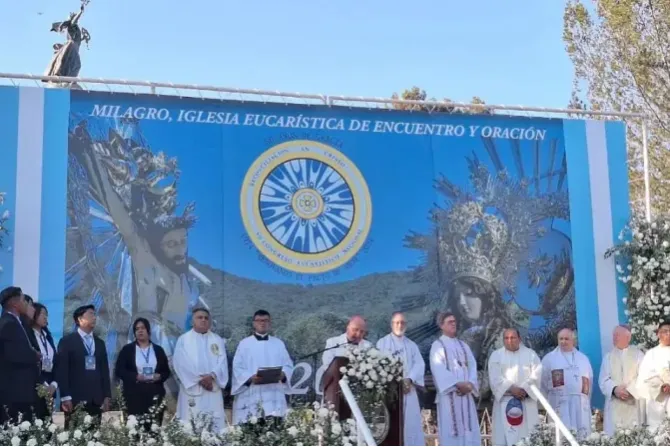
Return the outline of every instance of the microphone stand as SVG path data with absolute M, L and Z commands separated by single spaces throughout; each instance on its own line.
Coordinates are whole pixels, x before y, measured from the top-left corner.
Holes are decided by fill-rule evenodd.
M 303 360 L 314 357 L 318 356 L 318 355 L 331 350 L 340 348 L 347 345 L 352 344 L 351 342 L 346 342 L 334 346 L 322 349 L 306 355 L 297 359 L 297 361 Z

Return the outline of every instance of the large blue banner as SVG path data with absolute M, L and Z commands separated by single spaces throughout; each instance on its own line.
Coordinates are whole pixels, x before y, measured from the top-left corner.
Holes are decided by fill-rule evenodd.
M 406 310 L 411 336 L 425 352 L 439 332 L 434 319 L 438 311 L 453 310 L 483 369 L 492 350 L 499 346 L 502 327 L 518 327 L 529 345 L 541 352 L 555 345 L 556 329 L 575 325 L 575 293 L 573 277 L 567 167 L 562 121 L 488 116 L 448 115 L 226 102 L 87 93 L 73 95 L 70 120 L 68 203 L 68 308 L 92 301 L 100 310 L 110 349 L 128 342 L 129 323 L 139 315 L 150 317 L 157 336 L 167 348 L 188 327 L 192 306 L 207 304 L 231 350 L 249 331 L 252 312 L 264 308 L 272 314 L 275 333 L 285 341 L 296 359 L 322 348 L 327 338 L 343 332 L 348 315 L 361 314 L 368 319 L 371 340 L 388 333 L 391 312 Z
M 603 257 L 629 216 L 624 125 L 610 122 L 285 105 L 31 88 L 0 88 L 0 160 L 2 164 L 0 216 L 7 217 L 0 258 L 0 285 L 16 284 L 48 306 L 55 338 L 72 329 L 72 309 L 91 302 L 100 310 L 99 329 L 112 355 L 130 339 L 130 323 L 139 315 L 151 319 L 155 339 L 170 353 L 176 338 L 187 329 L 193 306 L 208 306 L 231 352 L 249 331 L 252 312 L 264 308 L 272 314 L 275 334 L 284 339 L 296 363 L 304 363 L 293 387 L 298 394 L 313 386 L 314 365 L 305 356 L 324 347 L 326 338 L 342 333 L 348 316 L 361 313 L 368 321 L 372 342 L 388 332 L 391 312 L 405 310 L 411 336 L 425 353 L 439 332 L 434 320 L 438 311 L 451 310 L 458 316 L 463 337 L 472 347 L 482 370 L 504 327 L 518 327 L 527 344 L 542 354 L 555 345 L 558 328 L 579 326 L 579 345 L 597 371 L 603 353 L 611 348 L 611 330 L 623 317 L 623 289 L 617 285 L 614 262 Z

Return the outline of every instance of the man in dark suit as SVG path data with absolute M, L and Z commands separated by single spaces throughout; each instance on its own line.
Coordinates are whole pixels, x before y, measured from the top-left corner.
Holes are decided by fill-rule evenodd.
M 62 409 L 67 415 L 71 414 L 75 407 L 82 403 L 87 413 L 93 416 L 99 416 L 103 411 L 108 411 L 111 401 L 111 388 L 108 358 L 105 343 L 93 333 L 96 323 L 96 313 L 93 305 L 79 307 L 75 310 L 73 317 L 77 330 L 63 337 L 58 345 L 58 349 L 55 376 L 61 392 Z
M 17 287 L 9 287 L 0 292 L 0 301 L 3 311 L 0 321 L 0 408 L 0 420 L 4 422 L 9 419 L 18 420 L 20 414 L 23 420 L 31 420 L 33 416 L 33 410 L 36 406 L 38 401 L 36 385 L 39 379 L 40 370 L 39 365 L 41 354 L 32 347 L 28 334 L 21 321 L 21 317 L 26 314 L 26 303 L 24 295 L 21 289 Z
M 38 343 L 37 338 L 32 328 L 32 324 L 35 312 L 34 301 L 30 295 L 24 294 L 26 305 L 25 311 L 23 315 L 21 315 L 21 321 L 25 329 L 31 344 L 36 351 L 40 353 L 40 348 Z

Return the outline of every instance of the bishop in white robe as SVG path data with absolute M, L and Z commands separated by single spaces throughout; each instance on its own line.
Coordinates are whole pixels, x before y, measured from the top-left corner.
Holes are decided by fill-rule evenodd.
M 659 340 L 659 345 L 646 352 L 639 368 L 637 386 L 642 395 L 646 400 L 646 422 L 650 431 L 656 430 L 664 420 L 670 418 L 670 322 L 662 322 L 659 326 L 657 333 Z
M 404 389 L 405 393 L 403 402 L 404 428 L 404 446 L 425 445 L 425 436 L 423 430 L 422 415 L 416 388 L 424 386 L 425 363 L 416 344 L 405 336 L 407 323 L 403 313 L 397 312 L 392 315 L 391 326 L 392 332 L 379 340 L 376 345 L 377 349 L 387 354 L 393 355 L 402 359 L 404 370 Z
M 489 383 L 494 396 L 492 423 L 492 445 L 515 445 L 519 441 L 529 436 L 539 422 L 538 405 L 535 396 L 531 391 L 531 384 L 540 387 L 542 375 L 542 365 L 540 359 L 534 351 L 522 345 L 518 331 L 514 329 L 505 329 L 503 336 L 504 347 L 493 352 L 488 362 Z
M 430 354 L 430 367 L 437 393 L 436 397 L 439 441 L 440 445 L 446 446 L 453 445 L 468 446 L 481 445 L 481 437 L 476 404 L 474 399 L 479 393 L 476 361 L 468 345 L 456 337 L 457 323 L 455 316 L 450 313 L 439 314 L 437 321 L 444 334 L 432 344 Z
M 561 329 L 558 335 L 559 346 L 544 357 L 542 361 L 542 389 L 551 405 L 568 429 L 576 431 L 579 438 L 584 439 L 591 433 L 591 400 L 593 377 L 593 371 L 589 359 L 575 348 L 575 335 L 572 329 Z
M 336 357 L 347 357 L 347 351 L 354 348 L 365 349 L 371 348 L 372 344 L 364 338 L 367 332 L 367 328 L 365 320 L 359 316 L 354 316 L 349 321 L 345 333 L 339 336 L 330 338 L 326 341 L 325 350 L 322 355 L 322 364 L 326 369 Z
M 196 309 L 193 313 L 193 329 L 178 338 L 173 358 L 173 366 L 180 386 L 177 407 L 177 417 L 186 424 L 203 417 L 211 418 L 215 431 L 223 431 L 227 426 L 223 400 L 223 390 L 229 381 L 226 349 L 224 340 L 216 334 L 210 332 L 210 323 L 209 312 L 205 309 Z
M 268 334 L 270 327 L 270 314 L 266 311 L 260 310 L 253 316 L 254 334 L 242 340 L 238 346 L 233 361 L 232 389 L 230 393 L 234 396 L 233 411 L 233 425 L 246 422 L 252 417 L 260 417 L 258 410 L 262 408 L 264 417 L 277 417 L 282 418 L 286 415 L 287 407 L 286 395 L 290 390 L 290 381 L 293 370 L 293 363 L 283 341 Z M 283 374 L 279 382 L 268 384 L 259 384 L 257 374 L 259 368 L 273 368 L 281 366 Z
M 641 419 L 642 411 L 639 392 L 636 385 L 639 367 L 644 355 L 638 348 L 630 345 L 631 333 L 627 327 L 617 326 L 613 333 L 613 349 L 604 358 L 601 366 L 599 378 L 599 386 L 606 399 L 604 409 L 604 431 L 608 436 L 613 436 L 617 428 L 629 428 L 644 423 Z

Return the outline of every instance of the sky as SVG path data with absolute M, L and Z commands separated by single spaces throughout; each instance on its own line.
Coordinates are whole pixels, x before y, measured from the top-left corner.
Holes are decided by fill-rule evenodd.
M 311 93 L 385 97 L 417 84 L 431 96 L 467 102 L 476 94 L 490 104 L 566 107 L 574 74 L 562 41 L 563 0 L 410 0 L 309 0 L 271 1 L 189 0 L 92 0 L 81 22 L 93 36 L 89 49 L 83 48 L 81 76 L 213 85 Z M 0 72 L 42 74 L 50 61 L 52 45 L 63 38 L 49 31 L 52 22 L 66 20 L 68 12 L 78 10 L 78 0 L 0 0 L 0 38 L 3 44 Z

